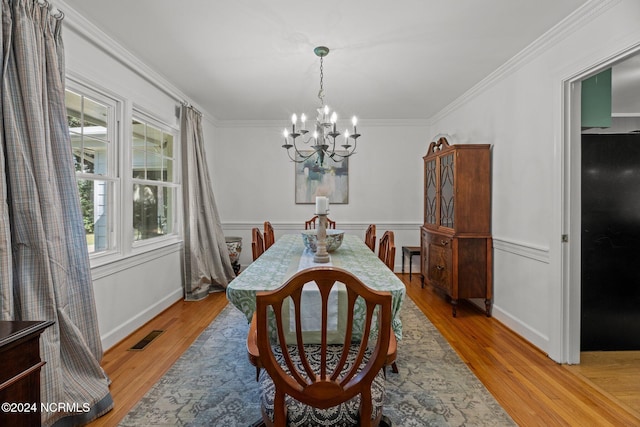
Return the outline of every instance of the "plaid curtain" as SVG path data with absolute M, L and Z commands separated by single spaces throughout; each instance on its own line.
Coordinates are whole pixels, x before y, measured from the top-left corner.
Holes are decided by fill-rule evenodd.
M 43 403 L 65 403 L 52 412 L 42 412 L 42 425 L 76 425 L 88 422 L 107 411 L 114 405 L 108 387 L 109 381 L 101 367 L 102 349 L 98 328 L 87 247 L 79 201 L 67 123 L 64 95 L 64 52 L 61 35 L 63 16 L 53 17 L 45 0 L 2 0 L 2 28 L 0 44 L 4 66 L 0 72 L 2 86 L 0 134 L 0 167 L 2 177 L 0 187 L 0 320 L 51 320 L 56 323 L 44 331 L 40 339 L 41 357 L 46 363 L 41 372 L 41 398 Z
M 197 300 L 206 297 L 209 292 L 223 289 L 235 277 L 229 256 L 211 185 L 204 151 L 201 121 L 201 114 L 189 107 L 182 106 L 182 147 L 184 218 L 185 228 L 184 232 L 185 246 L 184 252 L 185 280 L 185 300 Z

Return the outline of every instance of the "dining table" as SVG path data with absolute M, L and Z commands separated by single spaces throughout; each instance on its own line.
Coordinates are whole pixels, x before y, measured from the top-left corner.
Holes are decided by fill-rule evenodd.
M 260 291 L 274 290 L 280 287 L 295 273 L 304 269 L 316 266 L 332 266 L 344 269 L 352 273 L 373 290 L 390 291 L 392 298 L 392 328 L 397 339 L 402 339 L 402 323 L 400 317 L 401 307 L 406 294 L 405 285 L 376 255 L 359 236 L 345 234 L 341 246 L 330 253 L 329 263 L 314 263 L 314 253 L 304 245 L 301 234 L 286 234 L 277 239 L 275 243 L 228 284 L 226 291 L 227 299 L 244 314 L 249 323 L 256 309 L 256 293 Z

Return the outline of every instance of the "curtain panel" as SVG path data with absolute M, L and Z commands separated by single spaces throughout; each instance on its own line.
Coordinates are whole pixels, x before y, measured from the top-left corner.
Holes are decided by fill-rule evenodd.
M 201 114 L 191 107 L 183 106 L 181 127 L 183 183 L 184 240 L 185 300 L 198 300 L 206 297 L 208 293 L 225 289 L 227 285 L 235 276 L 228 252 L 211 185 L 204 148 Z
M 3 63 L 1 82 L 0 165 L 2 178 L 0 188 L 0 320 L 51 320 L 56 323 L 44 331 L 40 339 L 41 357 L 46 362 L 41 373 L 41 398 L 43 403 L 61 403 L 54 412 L 42 412 L 42 425 L 76 425 L 86 423 L 109 410 L 113 404 L 109 389 L 109 381 L 100 365 L 102 355 L 85 233 L 80 207 L 67 122 L 64 95 L 64 49 L 61 36 L 63 16 L 51 17 L 48 2 L 34 0 L 2 0 L 2 21 L 1 44 Z

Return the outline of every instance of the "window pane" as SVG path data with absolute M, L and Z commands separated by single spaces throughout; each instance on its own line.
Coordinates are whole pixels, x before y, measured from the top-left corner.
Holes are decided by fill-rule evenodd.
M 164 134 L 163 153 L 165 157 L 173 158 L 173 135 L 168 134 Z
M 152 151 L 147 151 L 146 159 L 147 179 L 149 180 L 162 181 L 162 157 Z
M 84 123 L 83 123 L 85 127 L 95 127 L 102 128 L 106 130 L 107 120 L 107 107 L 99 103 L 85 97 L 84 102 L 83 108 L 84 116 Z
M 65 98 L 69 131 L 74 155 L 75 167 L 76 172 L 105 175 L 108 173 L 108 158 L 107 153 L 109 141 L 107 127 L 108 107 L 77 93 L 66 91 Z
M 134 149 L 139 149 L 144 150 L 145 146 L 145 125 L 137 120 L 132 120 L 132 144 Z
M 109 248 L 108 219 L 108 210 L 109 184 L 105 181 L 81 179 L 77 181 L 79 193 L 82 213 L 88 248 L 90 253 L 102 252 Z
M 82 99 L 81 95 L 70 91 L 65 91 L 65 101 L 67 110 L 68 122 L 70 128 L 77 127 L 81 127 L 81 121 Z
M 87 173 L 91 173 L 101 175 L 107 175 L 108 171 L 107 167 L 108 163 L 107 148 L 107 143 L 102 140 L 86 136 L 83 139 L 83 148 L 82 152 L 83 162 L 83 168 L 82 172 Z
M 165 159 L 165 165 L 164 170 L 165 168 L 164 178 L 163 180 L 167 182 L 173 182 L 173 161 L 170 159 Z
M 146 155 L 145 156 L 145 151 L 141 150 L 134 149 L 132 159 L 133 166 L 132 167 L 132 174 L 133 178 L 146 179 L 145 159 Z
M 173 226 L 172 228 L 174 189 L 156 185 L 134 184 L 133 199 L 133 216 L 134 238 L 137 241 L 164 235 L 173 232 Z
M 162 131 L 158 129 L 148 125 L 146 127 L 146 139 L 147 147 L 146 145 L 148 151 L 154 152 L 159 154 L 161 152 L 162 142 Z

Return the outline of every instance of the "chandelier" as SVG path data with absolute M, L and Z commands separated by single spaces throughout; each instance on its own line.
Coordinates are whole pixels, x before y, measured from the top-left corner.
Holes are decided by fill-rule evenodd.
M 335 140 L 343 134 L 336 130 L 337 112 L 331 110 L 324 102 L 323 73 L 323 58 L 329 54 L 329 48 L 322 46 L 314 48 L 314 52 L 320 59 L 320 88 L 318 95 L 321 107 L 317 109 L 317 115 L 312 135 L 306 136 L 310 132 L 306 128 L 307 116 L 303 113 L 300 117 L 301 127 L 297 128 L 298 115 L 293 114 L 291 120 L 292 124 L 291 132 L 285 128 L 283 132 L 285 143 L 281 146 L 286 149 L 289 157 L 294 162 L 301 163 L 316 155 L 316 163 L 323 167 L 326 156 L 337 162 L 354 154 L 359 135 L 357 131 L 357 117 L 352 118 L 353 129 L 351 135 L 347 129 L 341 139 Z M 300 136 L 307 149 L 300 150 L 300 146 L 297 140 Z M 336 151 L 336 143 L 343 148 Z M 293 157 L 290 150 L 293 148 Z M 307 154 L 308 149 L 312 151 Z

